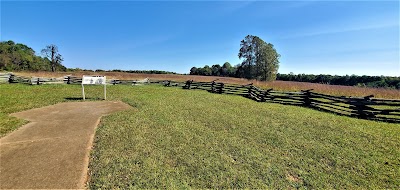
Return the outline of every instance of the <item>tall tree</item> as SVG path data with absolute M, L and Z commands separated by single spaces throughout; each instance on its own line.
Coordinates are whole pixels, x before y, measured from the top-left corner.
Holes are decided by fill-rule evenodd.
M 58 47 L 56 45 L 52 44 L 45 47 L 47 48 L 43 49 L 42 49 L 41 53 L 51 61 L 51 66 L 52 72 L 54 72 L 56 71 L 56 67 L 57 65 L 61 65 L 61 63 L 63 60 L 62 56 L 58 52 Z
M 257 36 L 248 35 L 240 42 L 239 58 L 243 60 L 241 67 L 243 70 L 240 75 L 244 75 L 245 78 L 261 80 L 268 81 L 275 80 L 276 78 L 277 71 L 279 67 L 279 59 L 280 55 L 276 51 L 276 50 L 271 43 L 267 43 Z
M 253 79 L 254 78 L 253 71 L 254 73 L 255 59 L 256 61 L 255 54 L 255 49 L 254 36 L 250 35 L 248 35 L 241 41 L 240 46 L 239 54 L 238 55 L 240 59 L 244 59 L 241 65 L 242 72 L 241 74 L 242 76 L 240 77 L 244 77 L 249 79 Z
M 279 67 L 279 59 L 280 55 L 279 55 L 274 47 L 272 43 L 266 43 L 260 39 L 257 40 L 261 40 L 259 43 L 259 52 L 258 52 L 256 64 L 258 69 L 258 73 L 257 73 L 260 79 L 266 81 L 271 81 L 276 79 L 277 72 Z

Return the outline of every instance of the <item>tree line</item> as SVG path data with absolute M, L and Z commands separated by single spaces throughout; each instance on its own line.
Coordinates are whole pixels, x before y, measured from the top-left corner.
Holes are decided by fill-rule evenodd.
M 106 72 L 120 72 L 131 73 L 135 73 L 152 74 L 178 74 L 175 72 L 166 71 L 158 70 L 125 70 L 113 69 L 115 70 L 110 70 Z
M 190 75 L 195 75 L 214 76 L 232 77 L 236 77 L 240 78 L 236 73 L 238 69 L 238 66 L 233 67 L 229 62 L 225 62 L 222 66 L 218 64 L 210 66 L 206 65 L 203 67 L 198 67 L 200 68 L 194 67 L 193 66 L 190 70 Z
M 150 74 L 178 74 L 175 72 L 166 71 L 156 70 L 119 70 L 121 69 L 106 70 L 98 69 L 94 70 L 88 69 L 72 68 L 68 68 L 67 71 L 70 72 L 84 71 L 91 72 L 116 72 L 133 73 Z
M 296 75 L 292 73 L 288 74 L 281 74 L 277 73 L 277 80 L 288 81 L 308 82 L 313 83 L 319 83 L 335 85 L 357 86 L 366 87 L 380 87 L 387 88 L 400 89 L 400 77 L 380 76 L 370 76 L 362 75 L 364 76 L 350 75 L 341 76 L 335 75 L 326 75 L 320 74 L 321 75 L 306 74 L 298 74 Z
M 0 42 L 0 70 L 15 71 L 62 71 L 66 71 L 67 68 L 61 64 L 63 60 L 62 56 L 58 52 L 57 46 L 53 45 L 49 45 L 44 48 L 41 52 L 43 57 L 36 55 L 36 52 L 31 48 L 26 45 L 9 40 Z

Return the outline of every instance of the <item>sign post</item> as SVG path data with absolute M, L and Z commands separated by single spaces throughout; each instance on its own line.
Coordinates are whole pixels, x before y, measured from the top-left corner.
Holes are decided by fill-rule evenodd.
M 104 100 L 106 100 L 106 77 L 104 76 L 91 76 L 83 75 L 82 80 L 82 92 L 83 100 L 85 100 L 85 96 L 84 87 L 85 84 L 94 85 L 104 85 Z

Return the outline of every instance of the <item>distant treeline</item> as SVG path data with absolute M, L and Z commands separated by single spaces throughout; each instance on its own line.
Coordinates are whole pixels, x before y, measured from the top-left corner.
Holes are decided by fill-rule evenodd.
M 282 74 L 278 73 L 276 76 L 276 80 L 289 81 L 307 82 L 314 83 L 319 83 L 335 85 L 357 86 L 368 87 L 376 87 L 387 88 L 400 89 L 400 77 L 374 76 L 370 76 L 362 75 L 364 76 L 350 75 L 341 76 L 335 75 L 329 75 L 297 74 Z M 219 64 L 213 65 L 211 67 L 207 65 L 203 67 L 192 67 L 190 71 L 191 75 L 218 76 L 229 77 L 244 78 L 251 78 L 248 76 L 246 77 L 244 71 L 243 66 L 239 65 L 233 66 L 227 62 L 220 66 Z
M 224 66 L 221 66 L 218 64 L 210 66 L 206 65 L 203 67 L 198 67 L 200 68 L 194 67 L 193 66 L 190 70 L 190 75 L 198 75 L 211 76 L 215 76 L 234 77 L 241 78 L 241 74 L 240 71 L 241 66 L 238 65 L 233 67 L 229 62 L 226 62 L 222 65 Z
M 362 75 L 364 76 L 350 75 L 341 76 L 335 75 L 329 75 L 297 74 L 298 75 L 290 74 L 281 74 L 277 73 L 277 80 L 288 81 L 308 82 L 315 83 L 321 83 L 335 85 L 357 86 L 378 87 L 400 89 L 400 77 L 376 76 L 370 76 Z
M 46 57 L 42 57 L 37 55 L 35 55 L 35 51 L 31 48 L 23 44 L 17 43 L 11 41 L 4 41 L 0 42 L 0 70 L 13 71 L 52 71 L 51 60 Z M 66 68 L 62 64 L 57 62 L 55 65 L 56 71 L 66 71 Z
M 116 72 L 133 73 L 151 74 L 178 74 L 174 72 L 165 71 L 155 70 L 122 70 L 118 69 L 110 70 L 103 70 L 99 69 L 95 70 L 82 69 L 78 68 L 68 68 L 67 71 L 70 72 L 80 71 L 97 72 Z

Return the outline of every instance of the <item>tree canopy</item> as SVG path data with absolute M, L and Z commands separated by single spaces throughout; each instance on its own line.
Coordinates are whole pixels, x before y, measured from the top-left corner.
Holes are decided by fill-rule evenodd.
M 26 45 L 9 40 L 10 41 L 4 41 L 0 42 L 0 70 L 15 71 L 51 71 L 52 69 L 51 62 L 48 58 L 44 58 L 40 56 L 35 55 L 35 51 L 31 48 Z M 64 71 L 67 69 L 61 64 L 61 60 L 55 64 L 55 69 L 60 71 Z
M 197 68 L 198 67 L 192 67 L 190 70 L 190 74 L 192 75 L 196 75 L 215 76 L 234 77 L 236 77 L 236 67 L 232 67 L 230 63 L 228 62 L 225 62 L 222 67 L 218 64 L 213 65 L 210 67 L 207 65 L 205 65 L 202 69 L 201 67 Z
M 279 67 L 279 60 L 280 56 L 274 47 L 272 43 L 267 43 L 257 36 L 247 35 L 240 43 L 240 49 L 238 55 L 239 58 L 243 60 L 240 66 L 240 77 L 265 81 L 271 81 L 276 79 L 276 75 Z

